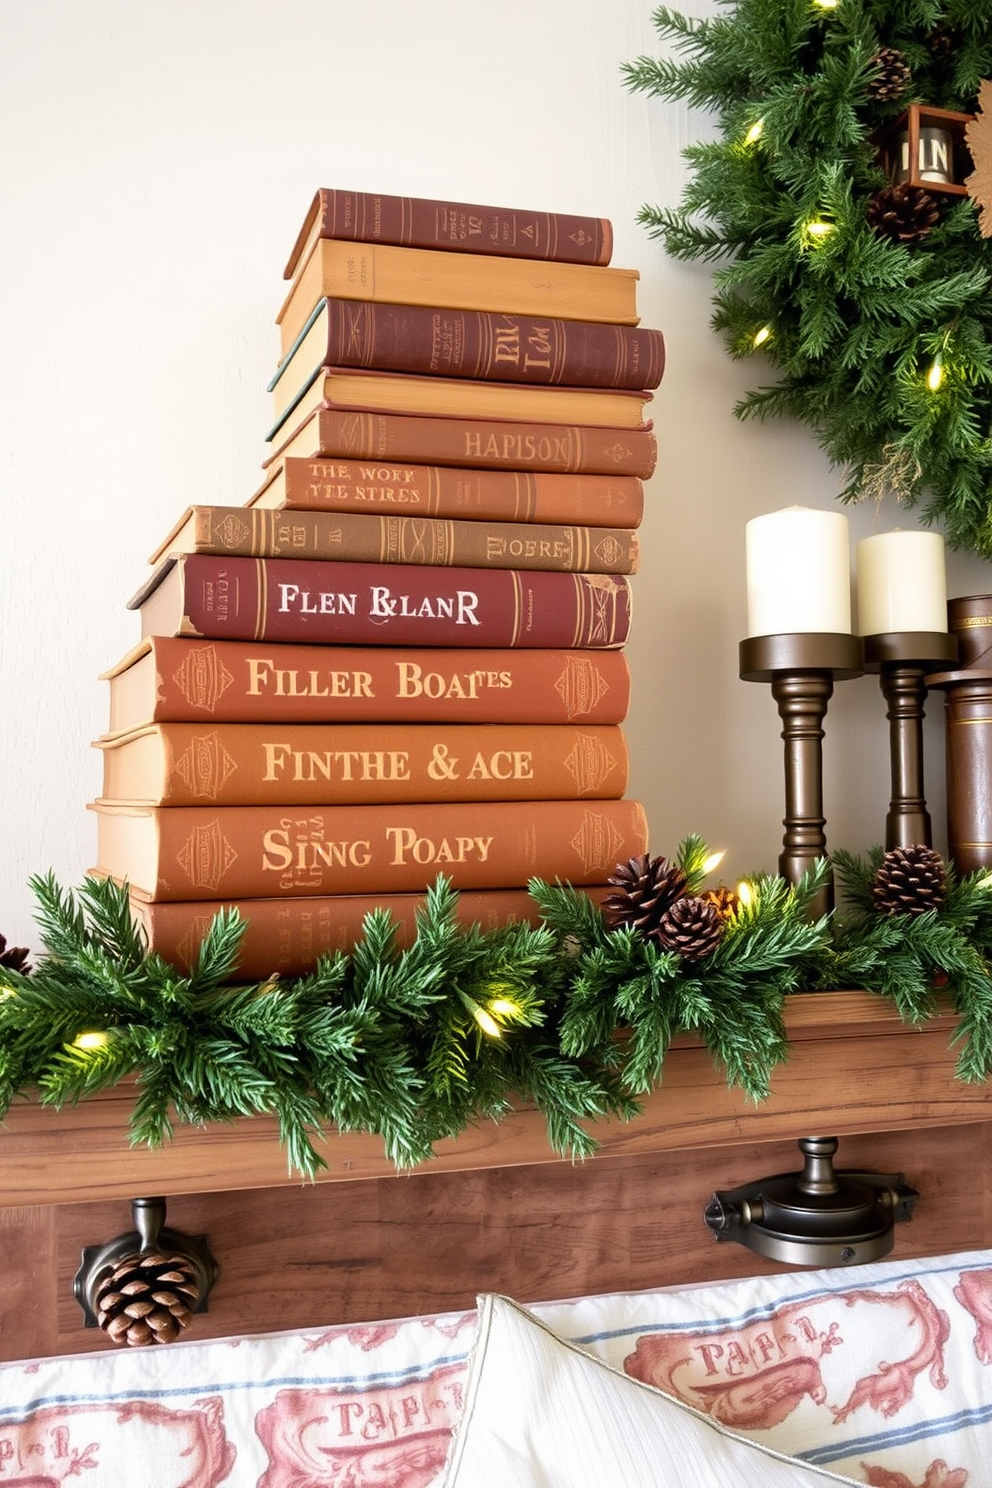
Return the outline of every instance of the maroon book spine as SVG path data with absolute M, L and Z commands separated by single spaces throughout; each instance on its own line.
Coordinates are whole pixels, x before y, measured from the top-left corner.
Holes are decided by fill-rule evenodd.
M 287 263 L 284 278 L 292 278 L 309 245 L 319 237 L 485 254 L 601 265 L 609 264 L 613 243 L 611 222 L 598 217 L 321 188 L 317 191 Z
M 626 643 L 630 620 L 630 586 L 626 576 L 340 562 L 308 559 L 238 558 L 190 553 L 163 565 L 131 600 L 128 607 L 140 609 L 143 635 L 190 635 L 241 640 L 301 641 L 328 644 L 568 648 L 614 648 Z
M 653 389 L 661 383 L 665 361 L 664 337 L 659 330 L 627 325 L 543 318 L 511 314 L 329 298 L 325 301 L 328 339 L 324 364 L 493 381 L 635 390 Z

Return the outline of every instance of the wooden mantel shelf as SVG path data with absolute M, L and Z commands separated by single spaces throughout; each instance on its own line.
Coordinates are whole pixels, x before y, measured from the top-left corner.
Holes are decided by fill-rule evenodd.
M 666 1059 L 663 1085 L 648 1098 L 642 1115 L 630 1123 L 603 1121 L 592 1127 L 604 1157 L 784 1140 L 811 1134 L 845 1135 L 987 1121 L 992 1089 L 955 1080 L 954 1016 L 948 1013 L 917 1027 L 906 1026 L 888 1002 L 857 991 L 795 995 L 788 1000 L 786 1021 L 793 1052 L 774 1074 L 770 1099 L 757 1105 L 730 1088 L 704 1047 L 689 1037 L 679 1038 Z M 299 1176 L 288 1173 L 274 1118 L 244 1118 L 230 1125 L 177 1129 L 173 1142 L 155 1151 L 128 1145 L 132 1090 L 123 1085 L 60 1112 L 29 1099 L 12 1107 L 0 1129 L 0 1206 L 65 1204 L 156 1193 L 168 1196 L 299 1185 Z M 444 1172 L 561 1162 L 549 1148 L 543 1119 L 533 1110 L 519 1110 L 499 1124 L 485 1123 L 438 1145 L 435 1161 L 416 1171 Z M 317 1182 L 398 1176 L 375 1135 L 331 1134 L 322 1149 L 329 1166 Z

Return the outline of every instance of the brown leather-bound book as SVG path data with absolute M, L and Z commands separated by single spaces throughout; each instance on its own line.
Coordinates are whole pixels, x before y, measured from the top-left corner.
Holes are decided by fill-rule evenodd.
M 630 586 L 626 576 L 338 562 L 309 559 L 226 557 L 193 553 L 164 561 L 128 604 L 140 610 L 143 635 L 192 635 L 235 640 L 300 641 L 354 645 L 401 645 L 558 648 L 615 647 L 626 643 L 630 618 Z
M 283 442 L 277 441 L 265 463 L 267 468 L 291 457 L 397 460 L 463 467 L 556 473 L 582 473 L 650 477 L 655 467 L 658 446 L 651 428 L 636 429 L 347 411 L 319 408 L 292 429 L 287 428 Z
M 559 801 L 309 807 L 146 807 L 91 803 L 98 822 L 96 871 L 124 882 L 142 898 L 183 900 L 423 891 L 442 873 L 459 889 L 522 887 L 533 877 L 583 884 L 604 884 L 618 863 L 647 851 L 646 813 L 638 801 Z
M 341 951 L 348 955 L 361 937 L 365 918 L 375 908 L 388 909 L 396 925 L 397 944 L 406 947 L 413 940 L 417 912 L 425 903 L 423 894 L 381 894 L 326 897 L 301 896 L 223 901 L 150 902 L 131 896 L 132 914 L 146 934 L 148 948 L 187 975 L 193 968 L 201 944 L 215 914 L 225 908 L 235 908 L 246 925 L 232 982 L 261 981 L 272 975 L 299 976 L 313 970 L 319 956 Z M 476 923 L 487 932 L 514 922 L 539 923 L 538 905 L 524 888 L 460 892 L 456 906 L 457 922 L 466 927 Z M 582 890 L 597 904 L 611 891 L 604 885 Z
M 636 306 L 638 270 L 500 256 L 487 256 L 319 238 L 302 263 L 277 315 L 281 359 L 288 353 L 320 300 L 327 297 L 474 310 L 634 325 L 639 321 Z
M 454 520 L 357 512 L 285 511 L 261 507 L 197 506 L 190 507 L 149 559 L 153 563 L 185 552 L 267 557 L 291 557 L 379 563 L 629 574 L 637 570 L 638 533 L 625 529 Z
M 231 722 L 393 722 L 532 723 L 602 725 L 619 723 L 626 717 L 630 699 L 630 666 L 621 650 L 423 649 L 277 644 L 157 636 L 142 641 L 101 677 L 109 683 L 109 734 L 127 731 L 156 721 Z
M 322 188 L 317 190 L 283 273 L 290 280 L 319 237 L 387 243 L 469 253 L 608 265 L 613 241 L 611 221 L 600 217 Z
M 168 806 L 281 804 L 286 806 L 402 802 L 573 799 L 617 799 L 628 784 L 628 750 L 620 727 L 469 724 L 296 724 L 163 722 L 126 734 L 95 741 L 103 757 L 102 800 Z
M 419 415 L 604 426 L 623 429 L 646 428 L 645 404 L 653 395 L 648 391 L 546 386 L 456 378 L 445 378 L 363 368 L 323 367 L 304 390 L 298 390 L 266 435 L 267 441 L 278 440 L 280 430 L 321 407 Z
M 351 300 L 322 299 L 269 385 L 276 419 L 282 416 L 324 366 L 385 369 L 444 378 L 462 378 L 525 384 L 637 390 L 656 388 L 662 380 L 665 360 L 664 338 L 659 330 L 632 326 Z
M 638 527 L 643 517 L 644 485 L 637 477 L 474 469 L 395 462 L 286 459 L 274 464 L 266 480 L 245 505 L 285 510 L 376 511 L 456 519 L 546 523 L 564 523 L 632 529 Z

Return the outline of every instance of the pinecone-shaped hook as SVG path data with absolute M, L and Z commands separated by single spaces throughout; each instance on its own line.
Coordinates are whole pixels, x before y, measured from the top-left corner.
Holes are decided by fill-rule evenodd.
M 164 1198 L 140 1198 L 132 1201 L 132 1214 L 136 1228 L 102 1246 L 84 1248 L 81 1265 L 74 1280 L 74 1294 L 84 1313 L 86 1327 L 100 1326 L 114 1343 L 132 1345 L 171 1342 L 185 1330 L 194 1312 L 207 1311 L 207 1298 L 219 1271 L 205 1237 L 191 1237 L 165 1228 L 166 1206 Z

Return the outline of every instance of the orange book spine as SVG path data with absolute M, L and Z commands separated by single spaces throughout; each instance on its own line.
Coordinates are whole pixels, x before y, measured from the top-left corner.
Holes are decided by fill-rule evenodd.
M 444 377 L 520 383 L 635 390 L 655 388 L 661 383 L 665 360 L 663 335 L 659 330 L 637 326 L 379 302 L 328 298 L 325 302 L 327 336 L 323 365 L 389 370 Z
M 626 576 L 339 562 L 305 559 L 228 557 L 189 553 L 163 563 L 128 605 L 140 610 L 143 634 L 194 635 L 224 639 L 259 639 L 343 644 L 526 647 L 552 648 L 615 647 L 625 644 L 630 624 L 630 587 Z
M 514 650 L 362 648 L 240 642 L 155 636 L 137 646 L 101 678 L 109 683 L 109 733 L 116 733 L 159 721 L 228 722 L 501 723 L 609 725 L 623 721 L 630 703 L 630 668 L 622 650 Z
M 152 556 L 151 562 L 183 552 L 275 558 L 336 560 L 346 562 L 551 571 L 569 573 L 631 574 L 637 569 L 638 534 L 628 529 L 452 520 L 361 512 L 285 511 L 263 507 L 236 507 L 196 505 Z
M 604 265 L 609 263 L 613 240 L 610 220 L 595 216 L 541 211 L 321 188 L 317 191 L 299 233 L 283 275 L 289 280 L 317 237 L 376 242 L 462 252 Z
M 201 724 L 170 722 L 95 743 L 103 755 L 103 799 L 170 806 L 271 804 L 285 806 L 409 802 L 620 798 L 627 786 L 629 757 L 620 727 L 581 728 L 552 725 L 336 725 Z
M 395 460 L 461 467 L 559 473 L 626 475 L 647 479 L 654 471 L 658 449 L 652 429 L 622 429 L 592 425 L 571 425 L 318 409 L 311 413 L 274 448 L 265 463 L 268 467 L 287 457 Z
M 274 974 L 286 977 L 303 975 L 313 970 L 319 956 L 340 952 L 349 954 L 361 937 L 364 919 L 373 909 L 384 908 L 394 917 L 398 945 L 407 947 L 414 938 L 417 912 L 426 902 L 421 894 L 347 895 L 326 898 L 305 896 L 229 901 L 149 902 L 131 896 L 132 914 L 146 935 L 148 948 L 187 975 L 192 969 L 201 943 L 215 914 L 225 908 L 236 908 L 246 925 L 233 981 L 261 981 Z M 466 927 L 477 923 L 486 932 L 514 922 L 539 923 L 538 907 L 525 888 L 463 892 L 458 897 L 456 911 L 458 923 Z M 605 885 L 586 890 L 592 901 L 599 903 L 610 890 Z
M 286 510 L 381 511 L 417 516 L 490 521 L 576 524 L 591 527 L 638 528 L 644 514 L 643 481 L 633 476 L 566 474 L 462 468 L 406 463 L 288 458 L 275 466 L 265 484 L 245 504 Z
M 94 802 L 98 825 L 96 871 L 132 886 L 143 898 L 184 900 L 424 891 L 442 873 L 460 890 L 523 887 L 534 877 L 583 885 L 605 883 L 617 864 L 648 850 L 645 810 L 637 801 L 556 801 L 533 802 L 429 803 L 292 809 L 287 807 L 132 807 Z

